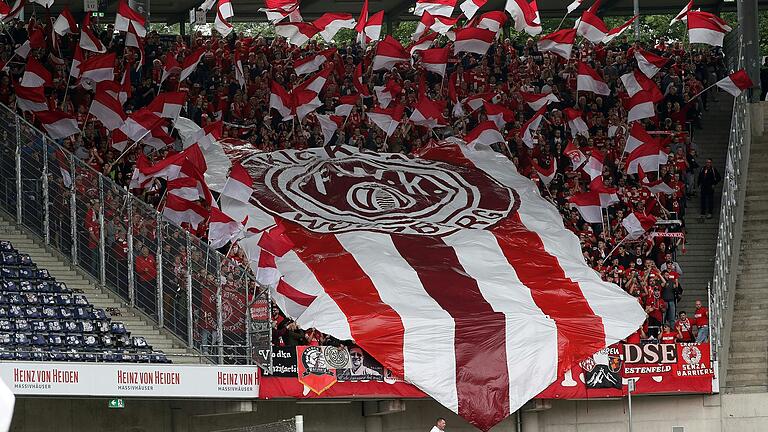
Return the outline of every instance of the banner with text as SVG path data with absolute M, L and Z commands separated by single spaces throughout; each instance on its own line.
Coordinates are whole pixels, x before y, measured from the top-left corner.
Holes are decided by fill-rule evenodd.
M 5 362 L 0 364 L 0 376 L 15 395 L 66 396 L 157 397 L 250 398 L 259 397 L 258 367 L 245 367 L 156 365 L 65 363 Z

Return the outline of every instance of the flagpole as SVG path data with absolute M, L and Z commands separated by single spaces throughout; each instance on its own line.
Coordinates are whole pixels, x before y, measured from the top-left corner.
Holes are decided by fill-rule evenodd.
M 610 258 L 613 254 L 623 242 L 627 239 L 628 235 L 621 240 L 617 244 L 607 255 L 605 259 L 602 261 L 601 265 L 604 265 Z
M 708 86 L 698 93 L 690 98 L 687 102 L 686 100 L 686 104 L 689 103 L 707 91 L 711 88 L 716 86 L 717 84 L 717 82 Z
M 561 27 L 563 24 L 565 19 L 566 19 L 570 12 L 569 13 L 566 9 L 566 12 L 562 19 L 561 20 L 559 24 L 555 30 L 556 31 L 558 31 Z

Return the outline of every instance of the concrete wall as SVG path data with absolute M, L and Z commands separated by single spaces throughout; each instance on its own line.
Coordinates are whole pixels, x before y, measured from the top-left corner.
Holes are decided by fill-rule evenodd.
M 362 402 L 323 404 L 304 404 L 293 401 L 221 402 L 181 400 L 167 401 L 125 399 L 125 409 L 107 409 L 107 399 L 18 398 L 12 428 L 13 432 L 209 432 L 282 420 L 300 414 L 304 416 L 305 432 L 428 432 L 437 416 L 447 418 L 449 432 L 467 432 L 477 430 L 433 401 L 406 401 L 406 412 L 365 418 Z M 712 432 L 716 431 L 755 432 L 768 432 L 768 393 L 704 396 L 662 396 L 633 398 L 633 430 L 645 432 L 672 432 L 672 427 L 683 427 L 685 432 Z M 552 408 L 545 411 L 523 413 L 523 432 L 622 432 L 628 430 L 627 400 L 552 401 Z M 513 432 L 516 427 L 513 415 L 491 432 Z

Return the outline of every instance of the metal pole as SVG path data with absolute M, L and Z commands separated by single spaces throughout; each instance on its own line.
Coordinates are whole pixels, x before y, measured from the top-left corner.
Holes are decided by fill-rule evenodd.
M 133 211 L 132 194 L 127 193 L 126 201 L 128 222 L 126 228 L 127 230 L 126 235 L 128 250 L 127 254 L 128 276 L 128 293 L 129 303 L 131 307 L 135 307 L 135 290 L 134 257 L 133 224 Z
M 50 204 L 49 189 L 48 166 L 48 139 L 43 136 L 43 155 L 42 178 L 43 211 L 43 227 L 45 244 L 50 246 Z
M 246 301 L 245 308 L 245 335 L 246 357 L 247 364 L 252 364 L 252 355 L 251 332 L 250 333 L 251 327 L 250 300 L 250 291 L 251 286 L 250 279 L 249 275 L 244 268 L 245 276 L 245 297 Z M 254 294 L 254 302 L 255 300 L 255 291 Z
M 70 195 L 70 213 L 71 225 L 72 247 L 71 251 L 73 264 L 78 265 L 78 250 L 77 227 L 77 221 L 76 182 L 77 176 L 74 156 L 70 153 L 68 156 L 70 167 L 71 186 Z
M 106 231 L 104 215 L 105 209 L 104 182 L 104 176 L 99 175 L 98 181 L 99 191 L 99 215 L 98 213 L 99 222 L 99 274 L 101 286 L 106 289 Z
M 217 285 L 216 306 L 217 331 L 218 345 L 219 364 L 223 364 L 223 352 L 224 348 L 223 333 L 223 319 L 222 310 L 223 306 L 222 291 L 223 285 L 221 281 L 221 266 L 222 264 L 217 254 L 213 256 L 217 263 L 216 280 Z
M 304 428 L 303 415 L 297 415 L 296 414 L 295 419 L 296 432 L 304 432 Z
M 156 215 L 156 231 L 157 243 L 156 258 L 157 273 L 156 310 L 158 318 L 158 324 L 159 328 L 164 327 L 163 291 L 163 237 L 162 226 L 163 222 L 161 213 L 157 212 Z
M 16 136 L 16 149 L 15 153 L 16 181 L 17 196 L 16 199 L 16 221 L 18 224 L 22 224 L 22 209 L 23 205 L 22 198 L 22 184 L 21 161 L 21 147 L 22 143 L 21 140 L 19 115 L 15 116 Z
M 192 293 L 192 255 L 191 238 L 189 232 L 185 230 L 186 246 L 186 274 L 187 296 L 187 342 L 190 347 L 193 347 L 193 333 L 194 327 L 192 309 L 193 298 Z
M 628 432 L 632 432 L 632 402 L 631 395 L 635 388 L 635 382 L 632 378 L 628 382 Z
M 639 17 L 634 21 L 633 26 L 634 24 L 635 39 L 637 42 L 640 38 L 640 20 L 639 16 L 640 12 L 639 4 L 639 0 L 633 0 L 633 3 L 634 15 Z

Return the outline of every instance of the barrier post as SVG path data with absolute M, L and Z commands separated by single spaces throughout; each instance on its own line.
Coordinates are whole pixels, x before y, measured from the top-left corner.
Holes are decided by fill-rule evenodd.
M 132 196 L 129 192 L 126 199 L 127 217 L 128 220 L 126 236 L 128 249 L 127 255 L 128 261 L 128 294 L 130 306 L 135 308 L 135 281 L 134 254 L 133 221 L 133 207 Z
M 67 155 L 71 180 L 70 191 L 70 210 L 72 247 L 71 252 L 72 261 L 74 265 L 78 265 L 78 250 L 77 227 L 77 203 L 76 199 L 77 189 L 76 187 L 77 177 L 75 161 L 73 154 Z
M 156 311 L 158 319 L 158 327 L 160 328 L 164 327 L 163 287 L 163 237 L 162 226 L 163 222 L 161 213 L 157 212 L 156 215 L 156 236 L 157 238 L 156 261 L 157 274 L 156 279 L 157 283 L 156 288 Z
M 187 342 L 190 347 L 194 347 L 194 326 L 192 308 L 193 300 L 192 289 L 192 250 L 190 233 L 185 230 L 186 268 L 187 306 L 187 320 L 188 324 L 187 329 Z M 201 351 L 202 353 L 202 346 Z
M 16 198 L 16 221 L 20 226 L 22 223 L 22 207 L 23 209 L 22 184 L 21 159 L 21 149 L 22 141 L 21 143 L 20 124 L 19 117 L 15 116 L 16 136 L 15 163 L 15 176 L 17 193 Z
M 101 286 L 106 289 L 106 231 L 104 214 L 105 210 L 104 178 L 104 177 L 100 175 L 98 179 L 99 195 L 98 207 L 99 233 L 99 277 Z
M 50 208 L 49 185 L 48 162 L 48 141 L 47 137 L 43 136 L 43 151 L 42 158 L 43 162 L 42 171 L 42 185 L 43 207 L 43 222 L 44 240 L 46 245 L 50 245 Z

